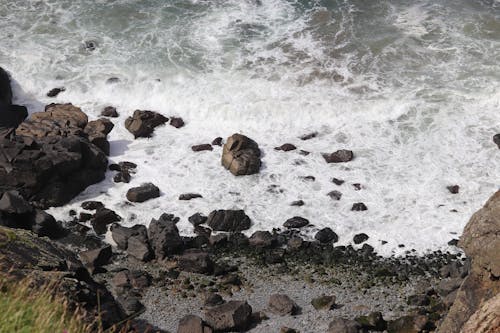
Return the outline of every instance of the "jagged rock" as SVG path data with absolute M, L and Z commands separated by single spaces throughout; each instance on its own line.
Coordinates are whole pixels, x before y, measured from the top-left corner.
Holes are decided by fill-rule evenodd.
M 138 291 L 142 291 L 151 285 L 152 277 L 148 273 L 141 271 L 136 270 L 132 271 L 125 269 L 115 274 L 112 280 L 112 284 L 114 288 L 117 292 L 128 289 L 133 288 L 137 289 Z
M 253 233 L 249 239 L 249 245 L 256 247 L 262 248 L 271 247 L 274 241 L 274 238 L 272 234 L 268 231 L 257 231 Z
M 334 200 L 338 200 L 337 201 L 341 199 L 342 195 L 342 193 L 338 191 L 334 190 L 330 192 L 327 195 Z
M 119 295 L 116 299 L 116 300 L 120 305 L 124 311 L 127 316 L 131 316 L 143 310 L 144 309 L 144 305 L 140 302 L 138 297 L 132 294 L 126 293 Z
M 336 318 L 331 322 L 330 322 L 327 333 L 357 333 L 361 332 L 361 325 L 360 325 L 355 321 L 342 318 L 338 317 L 340 318 Z
M 330 310 L 334 309 L 335 305 L 336 297 L 334 296 L 328 296 L 325 295 L 312 299 L 311 304 L 316 310 Z
M 288 296 L 284 294 L 274 294 L 270 296 L 268 303 L 268 307 L 270 311 L 281 316 L 290 315 L 294 315 L 298 311 L 298 307 L 296 303 Z
M 177 333 L 212 333 L 213 331 L 210 327 L 206 325 L 200 317 L 193 315 L 187 315 L 180 320 L 178 326 Z
M 117 224 L 113 224 L 111 227 L 111 234 L 113 239 L 116 243 L 118 248 L 122 250 L 126 250 L 129 255 L 139 260 L 143 261 L 147 261 L 153 258 L 153 253 L 148 239 L 147 228 L 143 225 L 135 225 L 129 228 L 121 226 Z
M 182 194 L 179 196 L 179 200 L 183 200 L 186 201 L 191 200 L 197 198 L 202 198 L 202 196 L 201 194 L 193 193 L 184 193 L 186 194 Z
M 257 143 L 251 139 L 241 134 L 234 134 L 228 138 L 223 148 L 222 159 L 222 165 L 236 176 L 254 174 L 259 172 L 261 164 L 261 158 L 260 160 L 261 153 Z
M 63 87 L 58 87 L 50 90 L 46 95 L 48 97 L 57 97 L 60 93 L 65 91 L 66 89 Z
M 106 208 L 98 209 L 91 219 L 91 224 L 96 234 L 101 235 L 106 233 L 108 225 L 114 222 L 117 222 L 121 220 L 121 217 L 117 215 L 114 211 Z
M 464 324 L 462 328 L 461 333 L 495 333 L 499 332 L 500 328 L 500 294 L 498 294 L 492 298 L 481 305 L 481 306 Z
M 126 195 L 127 199 L 132 202 L 142 202 L 146 201 L 150 199 L 156 198 L 160 196 L 160 191 L 158 187 L 151 183 L 145 183 L 138 187 L 136 187 L 129 189 Z
M 192 272 L 202 274 L 211 274 L 214 268 L 214 264 L 210 257 L 208 253 L 197 250 L 189 250 L 179 257 L 178 264 L 179 269 L 183 271 Z
M 245 230 L 250 228 L 251 223 L 250 219 L 243 210 L 217 210 L 211 212 L 208 217 L 206 222 L 213 230 L 218 231 L 228 231 L 233 232 Z
M 301 136 L 300 139 L 306 141 L 304 140 L 309 140 L 313 138 L 317 137 L 318 133 L 319 132 L 311 132 L 313 133 L 309 133 Z
M 125 126 L 128 131 L 133 134 L 135 138 L 142 137 L 150 137 L 154 131 L 155 127 L 165 124 L 169 119 L 160 114 L 152 111 L 147 111 L 135 110 L 132 117 L 128 117 L 125 122 Z
M 223 142 L 223 138 L 222 137 L 218 137 L 214 139 L 211 144 L 213 145 L 211 146 L 222 146 Z
M 354 203 L 351 209 L 351 211 L 366 211 L 368 209 L 366 205 L 363 203 Z
M 94 268 L 103 266 L 108 264 L 112 256 L 112 250 L 110 245 L 101 248 L 90 250 L 80 252 L 80 257 L 83 263 L 88 266 Z
M 205 310 L 205 321 L 216 331 L 243 330 L 250 324 L 252 309 L 248 303 L 243 301 L 229 301 L 227 303 Z
M 32 228 L 33 232 L 35 232 L 38 236 L 43 237 L 48 237 L 52 239 L 58 238 L 64 234 L 64 229 L 61 224 L 57 222 L 53 216 L 49 214 L 42 210 L 36 209 L 34 217 L 34 222 Z
M 4 213 L 10 214 L 14 214 L 18 215 L 27 214 L 31 213 L 33 211 L 33 207 L 20 195 L 18 191 L 9 191 L 2 194 L 0 201 L 0 211 Z
M 102 118 L 97 120 L 88 122 L 83 131 L 88 135 L 88 140 L 99 148 L 108 156 L 110 152 L 110 145 L 107 139 L 107 135 L 113 129 L 114 125 L 110 120 L 105 118 Z
M 356 244 L 360 244 L 364 242 L 369 239 L 369 236 L 364 233 L 359 233 L 361 234 L 356 234 L 353 238 L 354 243 Z
M 64 125 L 67 125 L 84 129 L 88 122 L 88 118 L 86 114 L 82 112 L 80 108 L 71 104 L 70 102 L 66 104 L 50 104 L 45 107 L 45 112 L 39 112 L 35 113 L 30 116 L 30 120 L 33 122 L 38 122 L 43 123 L 43 121 L 49 121 L 57 123 L 60 127 L 64 127 Z
M 10 78 L 7 72 L 1 67 L 0 68 L 0 104 L 9 105 L 13 104 L 12 103 L 12 98 L 13 96 L 10 82 Z
M 213 149 L 212 145 L 210 144 L 202 144 L 198 145 L 194 145 L 191 147 L 192 151 L 196 152 L 207 151 L 212 151 Z
M 103 208 L 104 208 L 104 204 L 102 202 L 98 201 L 84 201 L 83 203 L 82 201 L 81 207 L 86 210 L 97 210 Z
M 104 108 L 101 113 L 101 116 L 110 117 L 114 118 L 119 116 L 119 115 L 115 107 L 109 106 L 108 106 Z
M 335 152 L 330 154 L 323 154 L 324 160 L 328 163 L 342 163 L 351 161 L 354 157 L 353 152 L 349 150 L 339 150 Z
M 309 220 L 299 216 L 295 216 L 287 220 L 283 225 L 286 228 L 290 228 L 288 229 L 295 228 L 301 228 L 305 226 L 309 225 Z
M 208 218 L 200 213 L 196 213 L 194 214 L 188 218 L 188 221 L 195 226 L 197 226 L 206 223 L 207 219 Z
M 162 214 L 158 220 L 154 219 L 150 222 L 148 233 L 150 243 L 157 259 L 162 259 L 169 255 L 179 252 L 183 247 L 183 241 L 176 226 L 179 219 L 170 214 Z
M 176 128 L 180 128 L 184 126 L 185 124 L 182 118 L 178 117 L 171 117 L 170 120 L 170 125 Z
M 327 227 L 320 230 L 316 233 L 315 238 L 317 240 L 321 243 L 327 243 L 332 242 L 334 243 L 338 241 L 338 235 L 330 228 Z

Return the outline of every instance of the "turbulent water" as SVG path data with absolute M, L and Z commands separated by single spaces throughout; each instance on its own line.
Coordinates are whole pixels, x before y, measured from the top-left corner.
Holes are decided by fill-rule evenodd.
M 121 114 L 111 135 L 111 161 L 130 160 L 140 165 L 130 184 L 113 184 L 111 171 L 104 182 L 91 187 L 67 207 L 50 210 L 57 216 L 66 218 L 69 207 L 76 208 L 81 201 L 91 198 L 100 200 L 124 217 L 124 224 L 147 223 L 165 211 L 181 216 L 180 230 L 188 235 L 193 231 L 186 218 L 196 212 L 209 213 L 212 209 L 243 208 L 254 222 L 251 231 L 279 227 L 289 216 L 302 215 L 315 225 L 306 232 L 312 235 L 319 227 L 330 226 L 340 237 L 340 244 L 349 244 L 354 234 L 364 232 L 370 236 L 369 243 L 385 256 L 413 249 L 421 252 L 447 248 L 447 241 L 458 236 L 470 216 L 498 188 L 500 173 L 499 151 L 490 138 L 500 130 L 500 0 L 327 1 L 245 0 L 79 0 L 4 0 L 0 2 L 0 65 L 9 70 L 16 82 L 17 103 L 29 105 L 30 112 L 41 111 L 44 104 L 55 101 L 77 104 L 92 117 L 97 117 L 104 106 L 115 105 Z M 256 139 L 264 152 L 261 174 L 235 178 L 220 166 L 220 148 L 211 152 L 193 153 L 189 146 L 209 142 L 217 136 L 227 137 L 237 131 Z M 133 139 L 122 123 L 136 109 L 147 109 L 183 117 L 188 125 L 179 130 L 170 126 L 158 127 L 152 139 Z M 162 198 L 133 206 L 124 204 L 126 189 L 149 180 L 162 189 Z M 354 150 L 356 159 L 343 165 L 327 165 L 320 154 L 345 148 Z M 288 141 L 313 154 L 303 157 L 297 152 L 279 152 L 272 149 Z M 204 198 L 185 202 L 176 200 L 184 192 L 199 192 Z M 48 89 L 64 85 L 66 91 L 53 100 L 45 97 Z M 353 202 L 364 202 L 369 209 L 364 212 L 351 212 Z M 341 201 L 333 201 L 326 194 L 334 189 L 343 192 Z M 319 136 L 304 142 L 298 136 L 317 130 Z M 459 183 L 461 193 L 453 195 L 445 187 Z M 305 200 L 304 207 L 290 207 L 291 200 Z M 341 187 L 330 182 L 333 177 L 347 180 Z M 106 83 L 110 77 L 119 77 L 119 83 Z M 356 190 L 351 184 L 362 183 L 362 190 Z M 312 174 L 316 181 L 302 179 Z

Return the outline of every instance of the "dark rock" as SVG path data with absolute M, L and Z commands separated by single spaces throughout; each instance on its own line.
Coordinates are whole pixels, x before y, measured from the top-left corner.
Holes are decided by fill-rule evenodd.
M 7 72 L 1 67 L 0 68 L 0 104 L 9 105 L 13 104 L 12 103 L 12 98 L 13 96 L 10 82 L 10 78 Z
M 119 115 L 115 107 L 109 106 L 107 106 L 102 110 L 101 115 L 102 116 L 115 118 L 119 116 Z
M 298 330 L 291 328 L 283 326 L 283 327 L 280 328 L 280 332 L 278 333 L 301 333 Z
M 252 310 L 251 306 L 247 302 L 241 301 L 231 301 L 224 304 L 205 310 L 205 320 L 215 331 L 219 331 L 242 330 L 248 327 L 251 318 Z
M 110 120 L 105 118 L 102 118 L 97 120 L 88 122 L 84 129 L 84 131 L 87 135 L 89 141 L 99 148 L 108 156 L 110 152 L 110 145 L 107 139 L 107 134 L 113 129 L 114 125 Z
M 333 310 L 335 307 L 336 296 L 328 296 L 325 295 L 312 299 L 311 304 L 316 310 Z
M 355 321 L 359 323 L 362 327 L 363 328 L 369 330 L 382 331 L 386 329 L 387 325 L 386 321 L 383 318 L 381 313 L 379 312 L 373 312 L 366 316 L 360 316 L 355 318 Z
M 195 152 L 208 151 L 212 151 L 213 149 L 212 145 L 210 144 L 201 144 L 199 145 L 194 145 L 190 148 Z
M 299 154 L 304 156 L 308 156 L 310 153 L 309 151 L 301 150 L 300 149 Z
M 195 226 L 197 226 L 206 223 L 207 219 L 208 218 L 200 213 L 196 213 L 194 214 L 188 218 L 188 221 Z
M 298 311 L 298 307 L 296 303 L 288 296 L 284 294 L 274 294 L 269 297 L 268 307 L 271 312 L 281 316 L 290 315 L 294 315 Z
M 273 235 L 268 231 L 257 231 L 253 233 L 249 239 L 249 243 L 251 246 L 263 248 L 272 246 L 274 239 Z
M 152 277 L 146 272 L 137 270 L 131 271 L 127 270 L 123 270 L 117 273 L 116 273 L 112 280 L 112 284 L 117 292 L 132 288 L 136 289 L 141 292 L 146 288 L 150 286 L 152 281 Z
M 117 77 L 111 77 L 106 80 L 106 84 L 113 84 L 121 82 L 119 81 L 121 80 Z
M 354 190 L 358 191 L 362 189 L 362 185 L 358 183 L 353 183 L 352 185 L 354 188 Z
M 348 150 L 339 150 L 335 152 L 330 154 L 323 154 L 324 160 L 328 163 L 339 163 L 348 162 L 352 160 L 354 156 L 352 151 Z
M 78 219 L 79 222 L 86 222 L 91 220 L 93 216 L 92 214 L 81 212 Z
M 46 95 L 48 97 L 55 97 L 59 95 L 60 93 L 65 91 L 66 89 L 63 87 L 57 87 L 59 88 L 54 88 L 49 91 Z
M 84 201 L 81 205 L 82 208 L 86 210 L 97 210 L 103 208 L 104 208 L 104 204 L 102 202 L 98 201 Z
M 219 294 L 215 293 L 210 293 L 206 298 L 203 305 L 211 307 L 223 304 L 225 303 L 224 299 Z
M 315 177 L 310 175 L 310 176 L 299 177 L 302 179 L 306 181 L 310 181 L 314 182 L 316 179 Z
M 127 245 L 127 253 L 131 256 L 141 261 L 148 261 L 154 257 L 152 252 L 147 238 L 141 234 L 132 236 L 128 239 Z
M 356 321 L 352 320 L 350 320 L 338 317 L 333 320 L 329 325 L 327 333 L 359 333 L 361 330 L 361 325 L 359 325 Z
M 275 148 L 275 150 L 287 152 L 290 151 L 297 149 L 295 145 L 288 143 L 286 143 L 280 146 Z
M 415 295 L 410 295 L 407 299 L 407 304 L 413 306 L 426 306 L 430 304 L 430 297 L 424 294 L 417 294 Z
M 417 333 L 425 331 L 432 331 L 432 325 L 430 325 L 428 318 L 424 315 L 407 315 L 409 316 L 404 316 L 397 319 L 393 321 L 389 321 L 387 324 L 387 333 Z
M 130 237 L 137 237 L 146 241 L 148 240 L 147 233 L 147 228 L 143 225 L 135 225 L 129 228 L 120 225 L 115 223 L 111 226 L 110 231 L 111 231 L 111 235 L 116 244 L 119 249 L 123 250 L 127 250 L 128 246 L 128 241 Z
M 493 141 L 498 147 L 500 150 L 500 132 L 499 134 L 495 134 L 493 137 Z
M 211 144 L 214 146 L 222 146 L 223 144 L 223 139 L 222 137 L 218 137 L 214 139 Z
M 190 200 L 197 198 L 202 198 L 202 195 L 195 193 L 184 193 L 186 194 L 182 194 L 179 196 L 179 200 L 183 200 L 187 201 Z
M 95 51 L 97 48 L 98 47 L 98 43 L 96 41 L 92 40 L 88 40 L 84 42 L 84 46 L 86 50 L 91 51 Z
M 197 250 L 189 250 L 179 257 L 178 266 L 181 271 L 185 271 L 190 272 L 202 274 L 211 274 L 214 269 L 214 265 L 208 253 Z
M 450 193 L 454 194 L 458 194 L 459 192 L 459 185 L 454 185 L 452 186 L 447 186 L 447 190 L 448 189 Z
M 170 214 L 162 214 L 158 220 L 152 219 L 151 224 L 150 222 L 148 233 L 150 244 L 154 251 L 156 258 L 162 259 L 171 254 L 178 253 L 183 247 L 183 241 L 176 226 L 179 219 Z
M 23 106 L 15 105 L 4 104 L 0 103 L 0 139 L 8 139 L 12 137 L 15 133 L 16 128 L 25 120 L 28 115 L 27 109 Z
M 453 239 L 451 240 L 447 243 L 447 244 L 451 246 L 457 246 L 459 241 L 458 239 Z
M 128 161 L 122 161 L 118 163 L 119 169 L 119 171 L 129 171 L 133 170 L 137 168 L 137 166 L 135 163 Z
M 187 315 L 182 318 L 179 322 L 178 326 L 177 333 L 212 333 L 213 331 L 210 327 L 205 324 L 200 317 L 193 315 Z
M 150 199 L 156 198 L 160 196 L 160 191 L 158 187 L 151 183 L 145 183 L 138 187 L 136 187 L 129 189 L 126 195 L 127 199 L 132 202 L 142 202 L 146 201 Z
M 33 232 L 35 232 L 38 236 L 43 237 L 45 236 L 54 239 L 61 237 L 64 233 L 64 230 L 60 223 L 57 222 L 53 216 L 49 214 L 42 210 L 37 209 L 35 212 L 34 221 L 32 228 Z
M 116 300 L 120 305 L 124 311 L 127 316 L 131 316 L 137 313 L 142 311 L 144 308 L 143 304 L 139 301 L 138 297 L 128 294 L 122 294 L 117 297 Z
M 170 125 L 176 128 L 180 128 L 184 126 L 185 124 L 182 118 L 178 117 L 171 117 L 170 121 Z
M 107 232 L 107 225 L 112 224 L 110 223 L 121 221 L 121 217 L 117 215 L 114 211 L 106 208 L 102 208 L 97 210 L 91 220 L 92 227 L 93 227 L 96 234 L 101 235 Z
M 342 193 L 338 191 L 334 190 L 330 192 L 327 195 L 334 200 L 338 200 L 337 201 L 341 199 L 342 195 Z
M 243 210 L 217 210 L 210 213 L 207 219 L 207 223 L 209 227 L 216 231 L 229 231 L 233 232 L 245 230 L 249 229 L 251 224 L 250 218 L 247 216 Z
M 77 214 L 77 213 L 74 209 L 70 209 L 72 210 L 69 210 L 68 215 L 71 216 L 76 216 Z
M 332 242 L 334 243 L 338 241 L 338 235 L 330 228 L 327 227 L 320 230 L 316 233 L 315 238 L 317 240 L 321 243 L 327 243 Z
M 9 191 L 2 194 L 0 201 L 0 212 L 19 215 L 32 213 L 33 207 L 16 191 Z
M 257 143 L 251 139 L 241 134 L 234 134 L 228 138 L 223 148 L 222 161 L 223 166 L 236 176 L 254 174 L 259 172 L 261 164 L 261 158 L 260 160 L 261 153 Z
M 356 234 L 353 238 L 354 243 L 356 244 L 360 244 L 364 242 L 369 239 L 368 235 L 367 235 L 364 233 L 359 233 L 361 234 Z
M 332 180 L 333 183 L 339 186 L 343 184 L 345 181 L 340 179 L 334 178 Z
M 293 236 L 288 240 L 287 245 L 288 249 L 293 250 L 297 250 L 301 248 L 304 242 L 302 238 L 298 236 Z
M 80 257 L 83 263 L 88 266 L 94 268 L 103 266 L 108 264 L 112 256 L 112 250 L 110 245 L 104 247 L 96 249 L 84 251 L 80 252 Z
M 287 220 L 283 225 L 286 228 L 301 228 L 305 226 L 309 225 L 309 220 L 306 219 L 302 217 L 296 216 Z
M 351 209 L 351 211 L 366 211 L 368 209 L 366 205 L 363 203 L 354 203 Z
M 131 179 L 131 176 L 129 172 L 124 170 L 125 171 L 121 171 L 114 175 L 113 180 L 116 183 L 129 183 Z
M 155 128 L 166 123 L 169 119 L 160 114 L 152 111 L 147 111 L 135 110 L 133 116 L 127 118 L 125 122 L 125 126 L 129 132 L 133 134 L 135 138 L 142 137 L 150 137 L 154 131 Z
M 311 132 L 313 133 L 306 134 L 300 137 L 300 139 L 306 141 L 304 140 L 308 140 L 316 137 L 319 134 L 316 132 Z
M 299 206 L 299 207 L 304 205 L 305 204 L 303 200 L 296 200 L 298 201 L 294 201 L 289 205 L 294 206 Z

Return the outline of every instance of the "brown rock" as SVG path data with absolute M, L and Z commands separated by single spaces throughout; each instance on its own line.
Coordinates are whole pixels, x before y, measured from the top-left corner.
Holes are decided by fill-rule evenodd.
M 290 151 L 297 149 L 295 145 L 288 143 L 286 143 L 280 146 L 275 148 L 275 150 L 287 152 Z
M 261 164 L 261 158 L 260 160 L 261 153 L 257 143 L 251 139 L 241 134 L 234 134 L 228 138 L 223 148 L 222 161 L 223 166 L 236 176 L 254 174 L 259 172 Z
M 213 331 L 210 327 L 205 324 L 200 317 L 193 315 L 188 315 L 184 317 L 179 321 L 177 332 L 178 333 L 212 333 Z
M 158 187 L 151 183 L 145 183 L 147 184 L 143 184 L 140 186 L 129 189 L 126 195 L 127 199 L 132 202 L 143 202 L 153 198 L 156 198 L 160 196 L 160 191 Z
M 182 118 L 178 117 L 171 117 L 170 121 L 170 125 L 176 128 L 180 128 L 184 126 L 185 124 Z
M 128 117 L 125 122 L 125 126 L 129 132 L 133 134 L 135 138 L 142 137 L 150 137 L 154 131 L 156 127 L 166 123 L 169 119 L 156 112 L 150 111 L 135 110 L 132 117 Z
M 354 157 L 353 152 L 349 150 L 339 150 L 335 152 L 330 154 L 323 154 L 324 160 L 328 163 L 340 163 L 347 162 L 351 161 Z
M 196 152 L 207 151 L 212 151 L 213 149 L 212 145 L 210 144 L 202 144 L 198 145 L 194 145 L 191 147 L 192 151 Z
M 230 301 L 226 303 L 206 310 L 205 313 L 205 321 L 216 331 L 242 330 L 249 326 L 252 313 L 252 308 L 247 302 L 241 301 Z
M 113 117 L 114 118 L 119 116 L 119 115 L 115 107 L 109 106 L 108 106 L 104 108 L 101 113 L 101 116 L 109 117 Z
M 282 316 L 289 315 L 294 315 L 298 311 L 298 307 L 296 303 L 288 296 L 284 294 L 274 294 L 269 297 L 268 307 L 270 311 L 274 313 Z

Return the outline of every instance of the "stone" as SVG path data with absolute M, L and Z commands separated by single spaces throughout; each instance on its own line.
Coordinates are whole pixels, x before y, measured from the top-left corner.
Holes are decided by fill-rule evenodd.
M 102 202 L 98 201 L 84 201 L 83 203 L 82 201 L 81 207 L 86 210 L 97 210 L 103 208 L 104 208 L 104 204 Z
M 146 238 L 141 235 L 134 235 L 129 238 L 127 244 L 127 254 L 141 261 L 146 262 L 153 258 L 153 252 L 152 252 L 147 238 Z
M 110 244 L 101 248 L 90 250 L 80 252 L 80 257 L 83 263 L 88 266 L 94 268 L 103 266 L 108 264 L 112 256 L 112 250 Z
M 359 325 L 356 321 L 352 320 L 350 320 L 338 317 L 333 320 L 329 325 L 327 333 L 357 333 L 361 332 L 361 325 Z
M 9 74 L 1 67 L 0 68 L 0 104 L 9 105 L 13 104 L 12 103 L 12 98 L 13 96 L 11 87 L 10 78 Z
M 231 172 L 231 173 L 236 176 L 256 174 L 260 171 L 261 161 L 261 153 L 257 143 L 251 139 L 241 134 L 234 134 L 229 137 L 223 147 L 222 160 L 222 165 Z
M 302 238 L 298 236 L 293 236 L 288 240 L 287 245 L 288 249 L 293 250 L 297 250 L 301 248 L 304 242 Z
M 144 309 L 144 306 L 135 295 L 125 294 L 120 294 L 116 299 L 116 300 L 120 305 L 124 311 L 127 316 L 132 316 L 140 312 Z
M 280 328 L 280 333 L 299 333 L 299 331 L 295 329 L 283 326 L 283 327 Z
M 114 211 L 106 208 L 102 208 L 97 210 L 91 220 L 91 224 L 96 234 L 101 235 L 107 233 L 107 225 L 112 223 L 121 221 L 121 217 L 117 215 Z
M 209 294 L 208 294 L 204 302 L 204 305 L 210 307 L 211 307 L 223 304 L 225 303 L 224 299 L 219 294 L 215 293 L 211 293 Z
M 194 250 L 189 250 L 179 257 L 178 262 L 178 266 L 181 271 L 185 271 L 190 272 L 202 274 L 211 274 L 214 269 L 214 264 L 210 257 L 208 253 L 192 249 Z
M 294 145 L 289 143 L 286 143 L 280 146 L 275 148 L 275 150 L 279 151 L 283 151 L 286 152 L 291 151 L 296 149 L 298 148 Z
M 131 179 L 131 176 L 129 172 L 127 171 L 121 171 L 114 175 L 113 180 L 116 183 L 129 183 Z
M 346 181 L 336 178 L 332 178 L 332 182 L 337 185 L 339 186 L 343 184 Z
M 196 213 L 194 214 L 188 218 L 188 220 L 193 226 L 197 226 L 206 223 L 207 219 L 207 217 L 200 213 Z
M 150 222 L 148 233 L 150 243 L 155 255 L 157 259 L 163 259 L 168 255 L 174 254 L 180 252 L 183 248 L 183 241 L 176 226 L 179 219 L 170 214 L 162 214 L 158 220 L 154 219 Z
M 498 294 L 481 305 L 479 309 L 464 323 L 461 333 L 498 333 L 500 330 L 500 294 Z
M 268 231 L 257 231 L 253 233 L 249 239 L 249 245 L 256 247 L 262 248 L 271 247 L 273 243 L 274 239 L 273 235 Z
M 354 243 L 356 244 L 360 244 L 364 242 L 369 239 L 369 236 L 364 233 L 359 233 L 361 234 L 356 234 L 353 238 Z
M 304 205 L 305 204 L 303 200 L 296 200 L 298 201 L 294 201 L 289 205 L 294 206 L 295 206 L 299 207 Z
M 88 123 L 88 118 L 86 114 L 82 112 L 80 108 L 71 104 L 70 102 L 66 104 L 50 104 L 45 107 L 45 112 L 41 112 L 33 113 L 30 117 L 30 121 L 35 122 L 52 121 L 57 122 L 61 126 L 64 124 L 66 124 L 83 129 Z
M 393 321 L 389 321 L 387 324 L 387 333 L 417 333 L 421 332 L 425 330 L 430 331 L 433 325 L 429 325 L 429 319 L 424 315 L 408 315 L 398 318 Z
M 66 89 L 63 87 L 57 87 L 59 88 L 54 88 L 49 91 L 46 95 L 48 97 L 57 97 L 60 93 L 65 91 Z
M 322 295 L 322 296 L 312 299 L 311 304 L 316 310 L 333 310 L 335 307 L 336 296 L 330 296 Z
M 284 294 L 274 294 L 269 297 L 268 307 L 271 312 L 281 316 L 290 315 L 294 315 L 298 311 L 298 307 L 296 303 L 288 296 Z
M 284 227 L 289 229 L 294 228 L 301 228 L 306 226 L 309 225 L 309 220 L 299 216 L 295 216 L 287 220 L 283 225 Z
M 200 317 L 193 315 L 185 315 L 179 322 L 177 330 L 177 333 L 212 333 L 213 331 L 210 327 L 206 325 Z
M 147 230 L 146 226 L 142 225 L 135 225 L 131 227 L 125 227 L 115 223 L 110 228 L 112 238 L 120 250 L 127 250 L 128 246 L 128 242 L 129 238 L 135 236 L 146 240 L 148 239 L 147 234 Z
M 91 220 L 93 216 L 93 214 L 85 213 L 86 212 L 81 212 L 78 219 L 79 222 L 86 222 Z
M 493 141 L 497 146 L 500 150 L 500 132 L 499 134 L 495 134 L 493 137 Z
M 213 145 L 211 146 L 222 146 L 223 144 L 223 139 L 222 137 L 218 137 L 214 139 L 211 144 Z
M 351 209 L 351 211 L 366 211 L 368 209 L 366 205 L 363 203 L 354 203 Z
M 196 193 L 184 193 L 186 194 L 182 194 L 179 196 L 179 200 L 183 200 L 186 201 L 198 198 L 202 198 L 204 197 L 200 194 Z
M 164 124 L 169 120 L 166 117 L 156 112 L 150 111 L 135 110 L 132 117 L 128 117 L 125 122 L 125 126 L 128 131 L 133 134 L 135 138 L 144 137 L 150 137 L 153 133 L 156 127 Z
M 1 196 L 0 203 L 0 212 L 19 215 L 32 213 L 33 207 L 20 195 L 18 191 L 7 191 Z
M 349 150 L 339 150 L 335 152 L 330 154 L 324 154 L 322 155 L 327 163 L 343 163 L 351 161 L 354 157 L 353 152 Z
M 107 135 L 113 129 L 114 125 L 110 120 L 105 118 L 100 119 L 88 122 L 84 129 L 84 131 L 87 135 L 89 141 L 99 148 L 108 156 L 110 152 L 110 145 L 107 139 Z
M 304 140 L 309 140 L 313 138 L 317 137 L 318 133 L 319 132 L 314 132 L 307 134 L 303 135 L 300 137 L 299 137 L 300 139 L 306 141 Z
M 171 117 L 170 121 L 170 125 L 176 128 L 180 128 L 184 126 L 185 124 L 182 118 L 178 117 Z
M 41 237 L 48 237 L 54 239 L 61 237 L 64 233 L 64 229 L 61 224 L 57 222 L 53 216 L 49 214 L 42 210 L 36 209 L 35 211 L 34 222 L 32 226 L 32 231 Z
M 379 312 L 373 312 L 366 316 L 360 316 L 355 318 L 355 321 L 359 323 L 363 329 L 370 330 L 378 331 L 382 331 L 386 329 L 387 325 L 387 323 L 383 318 L 381 313 Z
M 207 224 L 212 230 L 219 231 L 226 231 L 233 232 L 246 230 L 250 228 L 251 223 L 250 219 L 243 210 L 215 210 L 210 213 L 207 219 Z
M 160 191 L 158 187 L 151 183 L 145 183 L 138 187 L 135 187 L 128 190 L 126 196 L 128 201 L 135 202 L 143 202 L 154 198 L 158 198 L 160 195 Z
M 338 200 L 337 201 L 341 199 L 342 195 L 342 193 L 338 191 L 334 190 L 330 192 L 327 195 L 334 200 Z
M 326 227 L 318 231 L 314 237 L 315 239 L 321 243 L 328 243 L 332 242 L 334 243 L 338 241 L 338 235 L 330 228 Z
M 101 116 L 110 117 L 114 118 L 119 117 L 119 115 L 116 108 L 111 106 L 106 106 L 101 112 Z
M 460 189 L 459 185 L 453 185 L 451 186 L 447 186 L 448 191 L 452 194 L 458 194 L 459 192 L 459 187 Z
M 213 149 L 212 145 L 210 144 L 202 144 L 198 145 L 194 145 L 191 147 L 192 151 L 196 152 L 207 151 L 212 151 Z
M 252 313 L 252 308 L 246 301 L 229 301 L 227 303 L 217 306 L 205 310 L 205 321 L 216 331 L 244 330 L 249 326 Z

